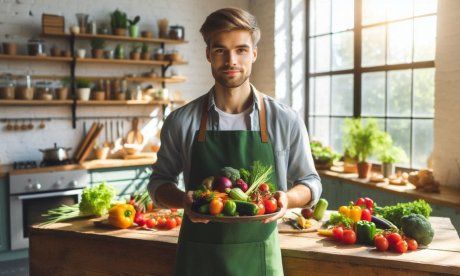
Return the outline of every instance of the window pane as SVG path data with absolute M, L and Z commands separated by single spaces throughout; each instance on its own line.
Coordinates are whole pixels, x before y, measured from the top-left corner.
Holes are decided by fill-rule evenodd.
M 408 119 L 387 119 L 387 131 L 391 136 L 395 145 L 401 147 L 406 152 L 407 156 L 410 156 L 410 145 L 411 141 L 410 130 L 410 120 Z
M 331 1 L 329 0 L 316 0 L 315 6 L 316 16 L 316 29 L 314 33 L 316 35 L 320 34 L 329 33 L 331 29 L 331 24 L 330 26 L 331 20 Z
M 354 0 L 333 0 L 332 5 L 332 32 L 342 31 L 345 30 L 352 29 L 354 25 Z
M 388 116 L 410 116 L 411 106 L 411 70 L 398 70 L 396 71 L 389 71 L 388 74 Z
M 412 166 L 416 168 L 426 168 L 428 164 L 427 165 L 427 161 L 432 151 L 433 147 L 433 120 L 420 120 L 414 119 L 413 124 L 413 141 Z
M 404 21 L 388 24 L 388 64 L 408 63 L 412 61 L 412 52 L 413 34 L 413 30 L 412 26 L 413 22 L 412 20 L 407 20 L 409 21 Z
M 377 72 L 375 73 L 364 73 L 362 76 L 362 98 L 361 102 L 362 116 L 385 116 L 385 72 Z
M 316 42 L 315 44 L 316 39 L 314 38 L 310 38 L 309 41 L 309 72 L 311 73 L 315 73 L 316 71 L 315 59 L 316 55 L 315 52 L 315 48 Z
M 317 77 L 315 83 L 316 81 L 315 93 L 315 108 L 314 108 L 316 115 L 329 115 L 330 113 L 330 76 L 324 76 L 322 77 Z
M 362 25 L 366 25 L 374 23 L 382 22 L 386 20 L 386 16 L 385 12 L 386 8 L 385 1 L 379 0 L 363 0 L 362 5 Z
M 414 16 L 416 16 L 426 14 L 436 13 L 437 9 L 437 0 L 416 0 L 416 4 L 414 6 Z
M 349 69 L 353 68 L 353 31 L 345 32 L 332 35 L 332 70 L 336 70 Z
M 331 49 L 330 35 L 326 35 L 326 36 L 317 37 L 316 40 L 316 55 L 315 60 L 316 70 L 314 71 L 319 72 L 330 71 L 331 56 L 330 55 Z
M 413 0 L 384 0 L 387 4 L 387 20 L 393 20 L 405 18 L 412 17 L 413 13 Z
M 423 116 L 430 117 L 434 116 L 434 75 L 435 71 L 434 68 L 428 68 L 426 69 L 414 69 L 413 74 L 413 89 L 414 93 L 413 104 L 413 116 Z
M 316 0 L 310 0 L 309 3 L 309 34 L 310 36 L 314 36 L 316 33 L 316 21 L 317 23 L 316 16 Z
M 343 132 L 344 118 L 331 118 L 331 143 L 330 145 L 333 150 L 340 154 L 343 154 L 344 150 L 343 141 Z
M 385 64 L 385 48 L 386 44 L 385 39 L 385 26 L 376 26 L 378 27 L 364 28 L 362 31 L 362 66 L 365 67 L 383 65 Z
M 315 78 L 309 78 L 309 88 L 308 92 L 309 96 L 308 101 L 309 106 L 308 107 L 309 112 L 307 113 L 310 115 L 314 115 L 316 111 L 315 110 L 315 89 Z
M 338 115 L 353 116 L 353 75 L 336 75 L 332 77 L 332 86 L 331 115 Z
M 329 124 L 330 120 L 329 117 L 316 117 L 312 120 L 314 120 L 312 140 L 318 140 L 325 144 L 329 144 Z
M 414 61 L 434 60 L 435 56 L 436 40 L 436 16 L 427 16 L 429 17 L 418 18 L 414 19 Z

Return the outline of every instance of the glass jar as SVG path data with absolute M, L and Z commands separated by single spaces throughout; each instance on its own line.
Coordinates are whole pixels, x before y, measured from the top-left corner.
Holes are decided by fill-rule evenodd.
M 35 98 L 41 100 L 51 100 L 54 98 L 52 86 L 52 82 L 50 81 L 41 81 L 36 83 L 36 93 Z
M 16 96 L 17 99 L 26 100 L 32 100 L 34 96 L 35 91 L 35 87 L 32 84 L 32 80 L 30 76 L 28 75 L 24 75 L 20 76 L 17 83 Z
M 41 39 L 33 38 L 29 40 L 27 46 L 28 50 L 28 54 L 31 56 L 36 56 L 45 55 L 45 48 L 44 41 Z
M 11 74 L 4 74 L 0 76 L 0 99 L 8 99 L 10 100 L 15 98 L 15 93 L 16 81 L 13 79 Z

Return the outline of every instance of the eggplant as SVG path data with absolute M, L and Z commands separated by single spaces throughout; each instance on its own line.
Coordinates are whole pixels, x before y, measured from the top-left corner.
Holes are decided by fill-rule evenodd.
M 386 219 L 381 217 L 378 217 L 374 215 L 372 215 L 371 221 L 374 222 L 377 228 L 386 230 L 387 229 L 398 229 L 393 223 Z

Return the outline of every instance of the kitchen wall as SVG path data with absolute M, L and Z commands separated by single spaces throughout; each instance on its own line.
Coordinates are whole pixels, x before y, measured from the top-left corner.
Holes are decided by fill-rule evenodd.
M 436 178 L 444 185 L 460 187 L 460 124 L 459 120 L 460 116 L 460 36 L 460 1 L 454 0 L 439 0 L 438 7 L 437 44 L 435 65 L 436 64 L 435 114 L 434 127 L 435 131 L 434 136 L 435 145 L 433 155 L 433 169 Z
M 274 97 L 274 80 L 273 53 L 274 49 L 273 28 L 274 1 L 252 0 L 238 0 L 234 1 L 218 0 L 202 0 L 198 1 L 178 0 L 168 0 L 105 1 L 13 0 L 0 0 L 0 42 L 13 41 L 18 43 L 19 54 L 26 54 L 27 39 L 38 37 L 41 31 L 41 13 L 64 15 L 67 27 L 77 24 L 75 13 L 90 13 L 89 21 L 94 20 L 98 23 L 110 23 L 109 13 L 118 8 L 126 12 L 131 20 L 136 15 L 141 16 L 140 29 L 153 31 L 155 36 L 158 36 L 157 19 L 167 18 L 170 25 L 181 25 L 185 27 L 185 38 L 189 43 L 176 46 L 165 45 L 168 50 L 177 49 L 190 64 L 183 66 L 177 66 L 173 68 L 186 77 L 187 81 L 181 84 L 167 84 L 170 93 L 179 92 L 186 101 L 193 99 L 208 91 L 213 82 L 208 63 L 205 58 L 205 45 L 199 32 L 201 25 L 208 14 L 216 9 L 228 6 L 235 6 L 253 11 L 259 19 L 263 34 L 259 47 L 259 58 L 253 70 L 253 81 L 259 89 Z M 77 120 L 77 129 L 72 129 L 70 120 L 71 112 L 70 107 L 49 106 L 43 107 L 34 106 L 30 107 L 0 106 L 0 118 L 52 118 L 51 121 L 44 121 L 46 128 L 38 129 L 39 121 L 33 121 L 34 129 L 21 131 L 5 131 L 6 122 L 0 122 L 0 164 L 8 164 L 15 161 L 34 160 L 41 160 L 42 155 L 37 149 L 50 148 L 55 142 L 59 146 L 75 148 L 82 138 L 84 123 L 88 130 L 93 120 Z M 9 72 L 15 74 L 50 75 L 62 76 L 69 74 L 69 64 L 59 63 L 7 62 L 0 61 L 0 73 Z M 78 107 L 76 115 L 81 117 L 96 116 L 148 116 L 152 113 L 159 114 L 160 110 L 142 106 L 118 106 L 114 107 L 98 106 L 90 107 Z M 151 69 L 144 66 L 109 66 L 108 65 L 78 65 L 76 74 L 82 76 L 105 76 L 129 74 L 140 74 Z M 144 127 L 143 134 L 153 138 L 157 125 L 155 120 L 144 119 L 140 121 Z M 55 44 L 62 49 L 68 48 L 68 42 L 62 39 L 45 38 L 45 43 L 48 49 Z M 87 54 L 90 50 L 89 40 L 77 41 L 77 48 L 87 48 Z M 130 120 L 124 120 L 125 134 L 130 129 Z M 108 48 L 114 48 L 115 42 L 108 42 Z M 104 132 L 99 142 L 105 141 Z M 18 121 L 20 125 L 29 122 Z

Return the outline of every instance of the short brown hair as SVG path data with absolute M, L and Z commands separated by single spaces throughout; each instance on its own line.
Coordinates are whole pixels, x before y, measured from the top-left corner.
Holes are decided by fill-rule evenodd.
M 246 11 L 242 9 L 238 8 L 224 8 L 215 11 L 208 16 L 202 26 L 200 30 L 204 40 L 208 47 L 210 46 L 209 44 L 212 37 L 217 34 L 222 32 L 236 30 L 246 30 L 251 32 L 252 40 L 255 47 L 260 39 L 260 30 L 257 23 L 256 19 L 253 15 Z

